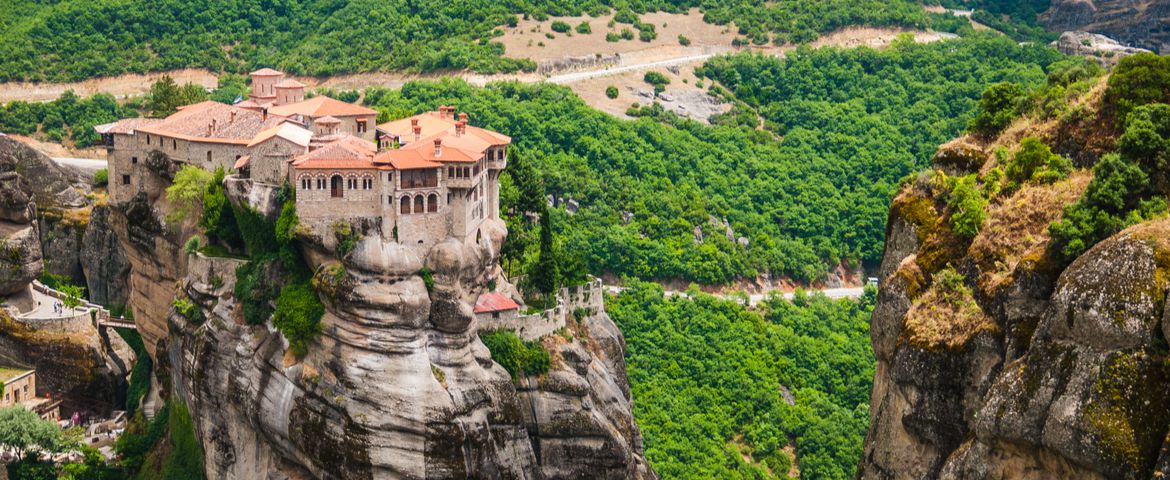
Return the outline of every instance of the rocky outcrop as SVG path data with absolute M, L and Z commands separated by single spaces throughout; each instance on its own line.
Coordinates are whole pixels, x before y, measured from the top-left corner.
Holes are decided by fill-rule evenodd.
M 936 191 L 938 184 L 925 176 L 903 189 L 892 204 L 887 231 L 887 245 L 880 270 L 881 286 L 870 329 L 877 362 L 871 405 L 871 423 L 859 472 L 862 479 L 1033 479 L 1066 478 L 1147 479 L 1170 475 L 1170 358 L 1167 341 L 1170 313 L 1166 303 L 1170 282 L 1170 220 L 1162 219 L 1137 225 L 1099 244 L 1064 268 L 1048 249 L 1048 225 L 1060 218 L 1062 206 L 1075 201 L 1086 190 L 1088 175 L 1080 173 L 1051 185 L 1027 185 L 994 202 L 978 236 L 965 242 L 949 232 L 945 191 Z M 939 163 L 962 174 L 981 167 L 980 161 Z M 974 160 L 974 155 L 955 155 L 957 149 L 943 155 Z
M 88 290 L 90 301 L 104 305 L 126 305 L 129 294 L 128 284 L 130 269 L 130 264 L 119 243 L 116 234 L 112 231 L 110 207 L 102 205 L 94 208 L 81 241 L 79 261 Z
M 1170 52 L 1170 29 L 1165 28 L 1170 19 L 1170 4 L 1156 0 L 1054 0 L 1048 10 L 1041 15 L 1041 21 L 1048 30 L 1057 32 L 1074 31 L 1083 31 L 1102 34 L 1117 40 L 1127 46 L 1143 48 L 1158 52 Z
M 382 240 L 379 232 L 368 230 L 351 254 L 338 256 L 334 236 L 301 229 L 305 257 L 316 272 L 327 307 L 320 334 L 300 360 L 290 355 L 288 342 L 269 325 L 246 325 L 233 293 L 238 260 L 191 256 L 181 292 L 200 306 L 205 320 L 197 324 L 174 312 L 169 318 L 168 352 L 177 394 L 189 405 L 202 441 L 208 478 L 335 478 L 348 479 L 501 478 L 554 479 L 569 478 L 654 479 L 643 457 L 640 433 L 632 418 L 622 336 L 603 311 L 594 312 L 573 325 L 578 335 L 544 337 L 543 344 L 552 354 L 552 367 L 546 375 L 512 379 L 480 341 L 472 307 L 497 270 L 498 248 L 506 234 L 502 222 L 485 221 L 483 242 L 447 240 L 423 249 Z M 433 288 L 418 274 L 424 266 L 433 272 Z M 260 198 L 232 186 L 235 196 Z
M 42 255 L 35 222 L 28 224 L 16 224 L 5 222 L 0 222 L 0 295 L 7 296 L 26 290 L 31 281 L 37 278 L 42 270 Z
M 17 318 L 0 308 L 0 364 L 26 366 L 37 370 L 38 394 L 50 393 L 65 400 L 65 412 L 80 410 L 107 414 L 110 410 L 121 409 L 125 401 L 126 378 L 135 361 L 134 352 L 117 334 L 109 330 L 98 332 L 85 312 L 73 318 L 43 319 Z
M 1064 54 L 1082 56 L 1092 58 L 1105 65 L 1116 65 L 1123 57 L 1143 52 L 1148 52 L 1149 50 L 1127 46 L 1123 45 L 1115 40 L 1103 35 L 1079 31 L 1069 31 L 1061 34 L 1059 38 L 1051 44 Z
M 46 156 L 30 147 L 9 137 L 0 135 L 0 174 L 7 172 L 15 172 L 23 178 L 27 186 L 26 191 L 41 209 L 52 207 L 83 207 L 86 203 L 85 197 L 70 184 L 70 174 Z

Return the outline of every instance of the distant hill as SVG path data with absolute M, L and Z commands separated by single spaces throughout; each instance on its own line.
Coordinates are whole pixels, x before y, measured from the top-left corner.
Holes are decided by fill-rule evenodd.
M 463 70 L 491 73 L 535 69 L 534 61 L 502 57 L 504 45 L 492 40 L 521 18 L 610 13 L 614 4 L 622 5 L 615 20 L 639 31 L 639 37 L 653 37 L 655 26 L 639 22 L 639 12 L 659 10 L 682 13 L 703 3 L 705 21 L 720 24 L 734 23 L 743 43 L 801 43 L 817 38 L 818 34 L 853 25 L 927 27 L 953 32 L 967 23 L 951 15 L 925 12 L 919 3 L 907 0 L 781 0 L 762 6 L 743 0 L 713 3 L 696 0 L 640 0 L 619 3 L 612 0 L 499 2 L 486 0 L 455 2 L 435 0 L 307 0 L 302 2 L 245 0 L 161 0 L 143 3 L 123 0 L 66 0 L 55 2 L 28 0 L 0 0 L 5 16 L 0 21 L 0 81 L 71 81 L 101 76 L 201 67 L 216 71 L 240 73 L 258 66 L 271 66 L 295 75 L 325 76 L 351 72 Z

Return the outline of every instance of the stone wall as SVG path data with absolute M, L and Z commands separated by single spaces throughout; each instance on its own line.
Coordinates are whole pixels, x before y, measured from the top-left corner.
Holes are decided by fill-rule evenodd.
M 539 62 L 537 69 L 537 74 L 548 75 L 571 71 L 593 69 L 615 66 L 621 64 L 621 55 L 617 53 L 610 55 L 603 55 L 599 54 L 583 56 L 552 59 Z
M 582 311 L 586 317 L 604 312 L 604 288 L 600 279 L 594 278 L 590 282 L 577 286 L 562 288 L 556 295 L 557 303 L 555 307 L 536 314 L 518 315 L 502 315 L 498 318 L 493 318 L 489 315 L 479 315 L 477 327 L 479 331 L 511 330 L 524 340 L 533 341 L 565 327 L 568 317 Z

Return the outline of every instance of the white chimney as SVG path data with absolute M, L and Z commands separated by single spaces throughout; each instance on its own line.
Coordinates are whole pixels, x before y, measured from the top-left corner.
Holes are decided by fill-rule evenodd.
M 441 146 L 442 140 L 438 138 L 434 140 L 435 156 L 436 157 L 440 157 L 441 155 L 442 150 Z

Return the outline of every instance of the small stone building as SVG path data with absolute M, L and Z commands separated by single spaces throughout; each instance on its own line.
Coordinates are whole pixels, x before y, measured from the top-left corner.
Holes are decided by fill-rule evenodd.
M 519 318 L 519 304 L 514 301 L 511 297 L 499 292 L 488 292 L 483 294 L 478 298 L 474 308 L 474 312 L 480 321 L 489 323 L 495 325 L 511 325 Z
M 0 366 L 0 385 L 3 385 L 3 394 L 0 398 L 0 409 L 16 406 L 22 406 L 36 413 L 43 419 L 50 420 L 55 422 L 59 420 L 59 409 L 61 401 L 46 397 L 38 397 L 36 393 L 37 387 L 35 370 L 19 368 L 12 368 Z

